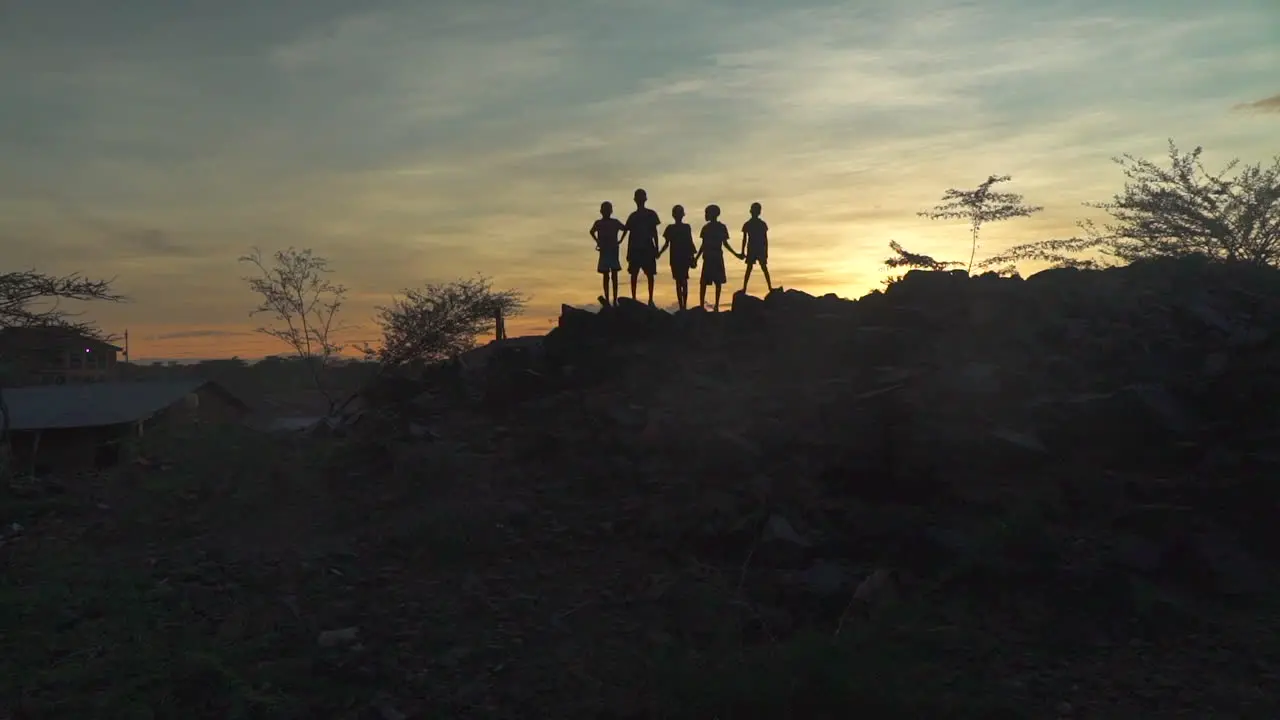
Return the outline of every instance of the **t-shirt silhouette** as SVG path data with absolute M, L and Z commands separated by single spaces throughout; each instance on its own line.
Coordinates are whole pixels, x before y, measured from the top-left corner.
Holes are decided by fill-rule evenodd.
M 726 283 L 726 274 L 724 258 L 724 243 L 728 241 L 730 236 L 727 227 L 719 221 L 710 221 L 704 225 L 700 232 L 703 270 L 702 268 L 702 282 L 719 283 Z
M 700 233 L 702 241 L 702 257 L 723 263 L 723 257 L 724 243 L 730 238 L 727 226 L 718 221 L 711 221 L 704 225 Z
M 618 241 L 621 233 L 624 228 L 622 222 L 615 218 L 598 218 L 592 226 L 596 234 L 599 253 L 597 267 L 597 272 L 615 272 L 621 270 Z
M 629 259 L 647 258 L 656 255 L 657 228 L 661 224 L 661 220 L 657 213 L 650 208 L 640 208 L 630 214 L 626 222 L 626 227 L 629 232 L 627 255 Z
M 696 250 L 692 236 L 692 227 L 685 223 L 669 224 L 664 230 L 663 236 L 668 245 L 668 253 L 671 266 L 675 267 L 679 266 L 690 267 Z
M 752 259 L 767 260 L 768 250 L 768 227 L 766 222 L 758 217 L 752 217 L 743 224 L 743 231 L 747 237 L 747 256 Z
M 606 249 L 611 245 L 616 247 L 618 243 L 618 239 L 620 234 L 625 227 L 621 221 L 613 217 L 600 218 L 595 221 L 592 228 L 598 238 L 597 242 L 602 249 Z

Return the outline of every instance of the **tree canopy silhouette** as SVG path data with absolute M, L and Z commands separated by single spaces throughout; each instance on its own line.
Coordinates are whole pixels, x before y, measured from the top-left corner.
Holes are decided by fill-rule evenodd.
M 1083 236 L 1021 244 L 983 262 L 984 267 L 1030 260 L 1059 266 L 1092 267 L 1129 263 L 1140 259 L 1201 254 L 1221 260 L 1280 266 L 1280 155 L 1266 168 L 1260 162 L 1239 168 L 1239 159 L 1234 159 L 1216 173 L 1206 170 L 1201 160 L 1202 147 L 1182 153 L 1170 139 L 1167 167 L 1128 154 L 1112 160 L 1121 166 L 1127 179 L 1124 189 L 1109 202 L 1084 204 L 1107 212 L 1113 221 L 1100 227 L 1089 220 L 1079 223 Z
M 127 299 L 112 289 L 113 280 L 87 278 L 77 274 L 62 276 L 51 275 L 32 270 L 25 270 L 0 273 L 0 328 L 13 327 L 56 326 L 101 339 L 107 339 L 94 323 L 75 319 L 80 315 L 63 307 L 62 301 L 88 302 L 93 301 L 121 302 Z
M 483 276 L 439 284 L 430 284 L 418 289 L 405 289 L 403 298 L 395 298 L 389 306 L 379 306 L 376 320 L 383 332 L 383 344 L 377 349 L 367 348 L 366 352 L 388 367 L 416 361 L 432 362 L 455 356 L 474 347 L 477 338 L 491 327 L 500 313 L 504 318 L 522 313 L 528 300 L 514 290 L 494 290 L 491 281 Z

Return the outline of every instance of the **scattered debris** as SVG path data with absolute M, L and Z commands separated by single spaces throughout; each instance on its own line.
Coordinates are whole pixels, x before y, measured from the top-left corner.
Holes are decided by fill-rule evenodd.
M 317 640 L 319 647 L 330 648 L 344 646 L 349 646 L 355 644 L 359 639 L 360 632 L 358 627 L 348 627 L 339 629 L 325 631 L 320 633 Z

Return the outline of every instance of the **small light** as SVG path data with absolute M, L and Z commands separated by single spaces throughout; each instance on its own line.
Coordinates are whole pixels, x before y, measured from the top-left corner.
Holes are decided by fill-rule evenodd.
M 91 351 L 90 349 L 86 348 L 85 351 L 86 353 L 90 353 Z

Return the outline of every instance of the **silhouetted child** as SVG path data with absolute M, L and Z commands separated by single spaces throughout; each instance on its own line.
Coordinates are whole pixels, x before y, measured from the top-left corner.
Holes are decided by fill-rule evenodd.
M 621 269 L 619 257 L 619 247 L 622 243 L 623 223 L 612 216 L 613 205 L 608 201 L 601 203 L 600 210 L 601 217 L 594 222 L 589 233 L 595 242 L 599 256 L 596 271 L 602 275 L 602 295 L 600 299 L 602 305 L 616 304 L 618 289 L 618 274 Z M 612 285 L 612 295 L 610 295 L 610 285 Z
M 721 212 L 717 205 L 711 204 L 705 210 L 706 223 L 700 231 L 701 245 L 694 260 L 702 259 L 700 298 L 700 306 L 706 306 L 706 293 L 708 285 L 715 284 L 715 301 L 714 310 L 718 312 L 723 284 L 727 281 L 723 250 L 725 250 L 742 260 L 742 255 L 734 251 L 729 243 L 730 236 L 727 227 L 718 220 Z
M 675 222 L 664 229 L 664 243 L 658 252 L 659 258 L 665 252 L 670 251 L 669 261 L 671 270 L 676 286 L 678 306 L 680 310 L 686 310 L 688 302 L 688 287 L 689 271 L 697 265 L 694 260 L 696 253 L 691 226 L 683 221 L 686 212 L 681 205 L 675 205 L 671 211 Z
M 760 203 L 756 202 L 750 206 L 750 219 L 745 222 L 742 229 L 742 247 L 741 252 L 745 254 L 746 269 L 744 277 L 743 292 L 746 293 L 753 266 L 758 263 L 765 278 L 769 291 L 774 290 L 767 265 L 768 253 L 768 225 L 760 216 L 762 208 Z
M 634 199 L 637 209 L 629 215 L 625 225 L 624 236 L 628 236 L 628 247 L 627 251 L 628 269 L 631 281 L 631 296 L 634 301 L 636 293 L 638 274 L 643 271 L 648 280 L 648 305 L 653 306 L 653 295 L 658 249 L 658 235 L 657 228 L 662 223 L 656 212 L 646 207 L 647 193 L 642 189 L 637 189 L 634 194 Z

